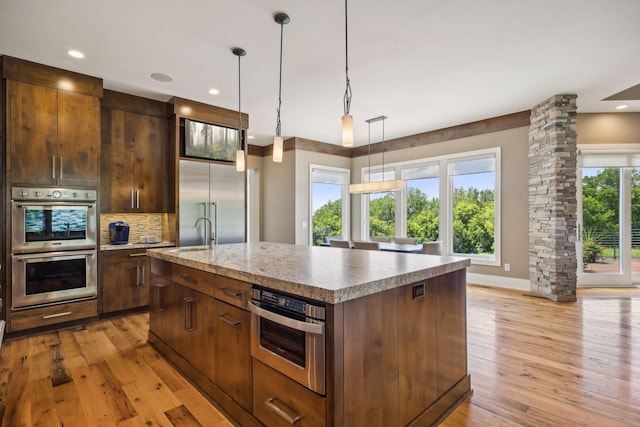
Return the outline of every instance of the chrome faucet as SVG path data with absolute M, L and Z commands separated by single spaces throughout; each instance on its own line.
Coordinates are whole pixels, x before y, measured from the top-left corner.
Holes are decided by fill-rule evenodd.
M 209 225 L 211 232 L 208 247 L 210 248 L 208 249 L 213 249 L 214 242 L 216 238 L 214 233 L 212 221 L 209 218 L 205 217 L 198 217 L 196 221 L 194 227 L 197 227 L 200 220 L 206 220 L 209 224 Z M 206 233 L 206 228 L 205 231 Z

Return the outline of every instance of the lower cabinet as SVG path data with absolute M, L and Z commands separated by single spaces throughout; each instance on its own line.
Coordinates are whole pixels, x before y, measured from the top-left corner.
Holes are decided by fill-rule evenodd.
M 216 299 L 215 304 L 215 333 L 214 344 L 215 352 L 214 381 L 218 387 L 248 411 L 252 410 L 252 361 L 250 345 L 250 313 L 246 311 Z
M 254 359 L 253 366 L 254 377 L 253 392 L 253 415 L 268 427 L 290 426 L 294 425 L 300 427 L 313 427 L 325 425 L 326 399 L 258 361 Z
M 100 277 L 102 301 L 102 313 L 110 313 L 125 310 L 145 307 L 149 305 L 149 260 L 144 249 L 116 250 L 100 252 L 101 272 Z

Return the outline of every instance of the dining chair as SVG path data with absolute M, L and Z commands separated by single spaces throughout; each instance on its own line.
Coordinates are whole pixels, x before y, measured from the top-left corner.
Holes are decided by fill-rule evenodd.
M 347 240 L 345 240 L 329 239 L 330 247 L 349 248 L 350 248 L 350 242 Z
M 327 243 L 328 243 L 332 240 L 344 240 L 343 236 L 325 236 L 324 238 L 324 242 Z
M 391 237 L 385 236 L 372 236 L 371 239 L 372 242 L 387 242 L 385 243 L 391 242 Z
M 422 244 L 422 248 L 421 252 L 422 254 L 441 255 L 443 242 L 441 241 L 434 241 L 432 242 L 426 242 Z
M 372 241 L 354 241 L 354 249 L 373 250 L 380 250 L 380 242 Z
M 394 243 L 399 244 L 410 244 L 414 245 L 417 244 L 417 238 L 409 237 L 397 237 L 394 239 Z

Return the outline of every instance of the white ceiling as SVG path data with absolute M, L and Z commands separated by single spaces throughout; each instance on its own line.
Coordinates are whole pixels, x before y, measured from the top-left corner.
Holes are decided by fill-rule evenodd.
M 621 102 L 601 100 L 640 83 L 640 0 L 396 0 L 349 0 L 349 72 L 353 94 L 351 113 L 354 118 L 356 146 L 368 143 L 365 119 L 386 114 L 385 137 L 390 139 L 525 110 L 557 93 L 577 93 L 579 112 L 613 112 Z M 250 114 L 251 144 L 270 145 L 276 125 L 280 28 L 273 20 L 275 12 L 286 12 L 292 21 L 285 26 L 282 101 L 282 134 L 340 144 L 345 84 L 344 7 L 343 0 L 0 0 L 0 53 L 103 78 L 105 88 L 165 101 L 175 96 L 238 110 L 238 58 L 231 53 L 232 47 L 243 47 L 248 55 L 242 58 L 242 110 Z M 150 78 L 153 72 L 169 73 L 175 80 L 163 84 Z M 74 59 L 65 54 L 69 48 L 85 52 L 85 59 Z M 627 112 L 640 112 L 640 100 L 631 100 Z M 372 127 L 372 142 L 380 141 L 380 130 Z M 212 86 L 220 90 L 219 96 L 207 94 Z

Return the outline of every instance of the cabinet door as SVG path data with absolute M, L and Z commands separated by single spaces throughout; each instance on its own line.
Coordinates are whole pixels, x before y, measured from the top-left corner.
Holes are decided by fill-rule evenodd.
M 24 83 L 8 81 L 8 123 L 7 134 L 10 150 L 11 184 L 55 184 L 57 156 L 57 90 Z
M 182 321 L 183 327 L 176 350 L 199 371 L 213 382 L 215 361 L 214 342 L 215 304 L 213 298 L 209 296 L 178 285 L 176 285 L 176 298 L 182 300 Z
M 438 378 L 437 383 L 438 395 L 441 395 L 463 378 L 468 372 L 467 368 L 466 303 L 466 271 L 464 269 L 433 278 L 436 283 L 437 301 Z
M 250 412 L 252 408 L 252 360 L 250 346 L 250 313 L 221 301 L 215 300 L 216 321 L 215 326 L 215 352 L 214 383 L 234 400 Z
M 107 313 L 142 307 L 149 305 L 149 262 L 144 251 L 106 251 L 101 253 L 102 312 Z
M 176 295 L 176 290 L 179 286 L 159 276 L 151 275 L 150 302 L 150 330 L 169 346 L 178 351 L 179 343 L 179 339 L 184 329 L 184 319 L 182 313 L 183 300 L 180 295 Z
M 399 409 L 400 425 L 406 425 L 432 404 L 437 398 L 437 352 L 436 313 L 437 303 L 434 279 L 401 287 L 398 292 L 399 332 Z
M 127 113 L 127 135 L 135 141 L 135 188 L 137 192 L 137 212 L 167 212 L 169 208 L 169 181 L 170 177 L 168 171 L 168 123 L 167 119 L 131 113 Z
M 57 184 L 68 186 L 84 186 L 93 187 L 97 186 L 98 179 L 100 132 L 100 106 L 99 99 L 95 97 L 77 93 L 62 91 L 58 91 L 58 175 Z
M 116 212 L 121 213 L 134 211 L 135 207 L 132 203 L 132 192 L 134 188 L 134 167 L 135 163 L 134 152 L 134 139 L 126 137 L 125 112 L 120 110 L 102 109 L 101 129 L 101 167 L 100 171 L 101 177 L 100 190 L 101 212 Z

